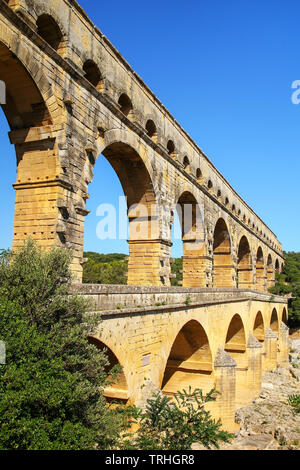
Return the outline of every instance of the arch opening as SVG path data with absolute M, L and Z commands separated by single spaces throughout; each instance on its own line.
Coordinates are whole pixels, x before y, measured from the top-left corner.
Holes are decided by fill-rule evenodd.
M 188 157 L 186 156 L 185 156 L 183 161 L 183 165 L 184 169 L 187 173 L 190 173 L 190 162 Z
M 103 89 L 103 83 L 101 73 L 97 65 L 92 60 L 87 60 L 84 64 L 83 66 L 83 70 L 85 74 L 85 78 L 99 91 L 101 92 Z
M 6 103 L 1 105 L 10 129 L 9 136 L 11 144 L 15 145 L 17 176 L 14 184 L 15 194 L 15 211 L 12 250 L 16 249 L 23 245 L 24 239 L 31 236 L 46 248 L 57 243 L 57 226 L 58 208 L 53 206 L 52 200 L 57 196 L 58 189 L 54 187 L 51 201 L 46 189 L 40 188 L 38 196 L 34 184 L 39 183 L 57 178 L 58 167 L 55 138 L 42 139 L 43 132 L 39 128 L 52 125 L 52 120 L 47 105 L 37 84 L 31 76 L 29 72 L 15 54 L 10 51 L 7 46 L 0 42 L 0 80 L 5 83 L 6 91 Z M 26 202 L 24 202 L 24 192 L 22 188 L 26 183 Z M 23 209 L 26 203 L 26 210 Z
M 259 291 L 265 291 L 265 280 L 266 282 L 265 275 L 265 268 L 263 252 L 261 248 L 262 247 L 259 247 L 257 252 L 256 261 L 256 289 Z
M 43 14 L 38 17 L 36 24 L 37 26 L 37 33 L 57 52 L 62 56 L 64 52 L 64 40 L 63 35 L 58 25 L 54 19 L 49 14 Z
M 213 258 L 214 278 L 213 283 L 214 287 L 233 287 L 233 269 L 232 262 L 231 245 L 229 232 L 226 224 L 223 219 L 219 219 L 216 225 L 214 233 L 213 252 L 214 256 Z
M 161 389 L 165 395 L 172 396 L 178 391 L 189 388 L 189 386 L 202 389 L 205 394 L 213 388 L 213 376 L 212 357 L 208 339 L 204 329 L 196 320 L 190 320 L 179 332 L 173 344 L 166 366 Z
M 155 124 L 153 120 L 148 120 L 146 124 L 146 130 L 149 137 L 155 142 L 157 142 L 157 129 Z
M 247 380 L 248 366 L 248 362 L 246 346 L 246 338 L 244 326 L 240 315 L 236 314 L 232 319 L 228 328 L 227 333 L 225 346 L 225 350 L 235 361 L 237 365 L 236 370 L 236 404 L 239 405 L 246 403 L 249 397 L 248 390 Z
M 253 330 L 253 334 L 256 339 L 261 343 L 264 343 L 265 339 L 265 330 L 263 317 L 261 312 L 259 311 L 256 316 L 254 323 Z
M 282 321 L 287 327 L 288 323 L 288 317 L 286 308 L 284 308 L 282 314 Z
M 157 247 L 159 245 L 157 232 L 158 228 L 158 223 L 156 197 L 152 182 L 151 177 L 141 156 L 130 145 L 120 142 L 116 142 L 107 146 L 102 152 L 112 171 L 112 177 L 117 174 L 118 180 L 104 183 L 107 187 L 106 193 L 97 188 L 93 170 L 94 165 L 87 159 L 85 177 L 88 184 L 93 181 L 93 190 L 100 195 L 97 200 L 91 199 L 87 204 L 88 209 L 102 201 L 103 205 L 95 206 L 91 216 L 94 225 L 93 230 L 97 227 L 97 236 L 98 240 L 94 242 L 99 247 L 96 251 L 101 251 L 101 241 L 108 241 L 110 246 L 122 246 L 122 251 L 127 248 L 126 243 L 128 239 L 129 247 L 128 272 L 127 284 L 132 285 L 161 285 L 162 280 L 160 276 L 160 253 Z M 114 188 L 120 192 L 119 197 L 112 201 Z M 98 163 L 101 167 L 101 157 L 96 161 L 95 170 L 98 174 L 97 167 Z M 95 218 L 96 214 L 106 216 L 100 220 Z M 98 200 L 105 196 L 106 200 Z M 118 282 L 111 281 L 110 283 L 118 284 Z
M 240 240 L 238 251 L 237 274 L 237 287 L 241 289 L 249 289 L 253 288 L 253 281 L 252 264 L 250 246 L 247 239 L 244 235 Z
M 131 101 L 129 97 L 124 93 L 119 97 L 118 103 L 120 110 L 129 120 L 133 120 L 134 116 L 133 111 L 133 106 Z
M 179 222 L 183 247 L 183 278 L 182 285 L 185 287 L 205 286 L 206 281 L 203 266 L 205 250 L 203 227 L 203 223 L 199 206 L 194 196 L 190 192 L 186 191 L 179 198 L 176 206 Z
M 279 323 L 278 316 L 276 308 L 274 308 L 272 312 L 272 313 L 270 321 L 270 327 L 274 333 L 278 334 L 279 328 Z
M 110 348 L 107 347 L 103 342 L 98 339 L 94 337 L 90 336 L 88 339 L 89 343 L 92 344 L 105 353 L 108 360 L 108 364 L 105 368 L 105 373 L 108 375 L 107 380 L 108 384 L 104 391 L 104 395 L 108 403 L 114 401 L 116 401 L 125 404 L 128 402 L 129 397 L 128 386 L 125 374 L 123 369 L 119 373 L 113 382 L 112 379 L 111 372 L 114 367 L 118 366 L 120 367 L 121 365 L 117 357 Z

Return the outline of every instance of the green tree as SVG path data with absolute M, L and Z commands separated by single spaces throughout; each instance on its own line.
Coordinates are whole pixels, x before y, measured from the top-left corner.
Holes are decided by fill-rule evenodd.
M 205 404 L 216 399 L 216 391 L 212 390 L 205 396 L 200 389 L 195 389 L 194 391 L 190 388 L 188 392 L 184 390 L 175 395 L 175 402 L 161 394 L 156 394 L 153 398 L 149 400 L 145 412 L 137 412 L 137 422 L 139 426 L 136 436 L 133 440 L 128 440 L 125 444 L 125 448 L 130 449 L 136 448 L 142 450 L 191 450 L 192 444 L 196 443 L 200 443 L 208 449 L 212 447 L 219 448 L 219 442 L 227 442 L 234 436 L 221 430 L 221 422 L 213 420 L 210 414 L 205 408 Z
M 284 254 L 285 256 L 285 264 L 282 273 L 276 275 L 276 283 L 274 287 L 270 289 L 271 293 L 279 295 L 287 295 L 291 293 L 292 297 L 289 301 L 289 326 L 293 328 L 299 328 L 300 324 L 300 253 L 289 252 Z
M 88 342 L 87 337 L 99 322 L 99 317 L 86 314 L 87 303 L 78 296 L 68 294 L 71 275 L 69 270 L 70 254 L 66 251 L 55 249 L 45 253 L 30 239 L 19 252 L 13 256 L 5 251 L 0 258 L 0 338 L 6 345 L 6 365 L 0 365 L 0 449 L 25 449 L 42 450 L 61 449 L 67 450 L 80 449 L 106 449 L 116 447 L 120 434 L 126 425 L 120 414 L 107 407 L 103 392 L 107 377 L 105 370 L 109 364 L 106 355 Z

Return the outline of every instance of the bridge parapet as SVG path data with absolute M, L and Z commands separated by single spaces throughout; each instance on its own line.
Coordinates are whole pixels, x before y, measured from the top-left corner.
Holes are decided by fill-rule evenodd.
M 283 297 L 247 289 L 225 288 L 213 288 L 169 287 L 165 286 L 159 287 L 146 287 L 138 286 L 116 285 L 75 284 L 71 286 L 70 291 L 83 296 L 91 302 L 91 309 L 94 311 L 100 311 L 107 315 L 107 311 L 114 311 L 125 314 L 133 311 L 148 311 L 152 309 L 169 309 L 173 307 L 178 307 L 202 305 L 210 303 L 222 303 L 240 301 L 255 300 L 263 302 L 276 302 L 286 304 L 287 300 Z

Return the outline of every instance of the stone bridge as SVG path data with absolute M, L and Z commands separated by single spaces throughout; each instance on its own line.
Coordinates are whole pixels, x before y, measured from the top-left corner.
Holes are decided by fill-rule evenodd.
M 6 103 L 2 106 L 10 127 L 9 137 L 16 150 L 17 176 L 15 184 L 15 209 L 13 249 L 20 247 L 29 235 L 46 248 L 53 246 L 66 247 L 73 252 L 72 268 L 77 284 L 76 289 L 88 296 L 103 300 L 105 287 L 81 286 L 83 258 L 84 221 L 88 213 L 86 206 L 94 167 L 100 154 L 105 156 L 120 179 L 128 204 L 129 238 L 128 287 L 112 289 L 113 310 L 103 314 L 103 342 L 124 367 L 126 387 L 122 396 L 132 398 L 137 396 L 142 376 L 149 376 L 153 384 L 170 394 L 179 383 L 204 383 L 208 386 L 216 380 L 222 390 L 222 400 L 231 404 L 230 418 L 235 401 L 228 391 L 235 379 L 233 362 L 228 360 L 228 354 L 237 361 L 237 383 L 242 384 L 242 375 L 253 392 L 258 390 L 260 369 L 254 352 L 260 349 L 255 338 L 260 342 L 264 341 L 263 360 L 264 367 L 275 366 L 275 345 L 277 341 L 280 361 L 286 360 L 286 336 L 281 336 L 287 316 L 286 299 L 271 299 L 266 290 L 274 284 L 275 273 L 281 271 L 284 261 L 281 245 L 274 234 L 235 191 L 206 156 L 103 34 L 93 24 L 75 0 L 0 0 L 0 79 L 6 85 Z M 171 232 L 176 209 L 181 219 L 183 250 L 183 289 L 178 291 L 170 289 L 171 265 Z M 142 302 L 144 310 L 135 310 Z M 124 311 L 125 298 L 129 309 Z

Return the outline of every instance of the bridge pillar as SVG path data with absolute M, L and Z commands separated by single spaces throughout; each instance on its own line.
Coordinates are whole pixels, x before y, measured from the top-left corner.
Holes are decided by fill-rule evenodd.
M 264 268 L 256 268 L 256 290 L 261 292 L 265 292 L 266 291 L 267 283 L 267 279 L 265 275 L 265 271 Z
M 189 240 L 183 239 L 183 287 L 211 287 L 212 258 L 208 257 L 203 254 L 204 249 L 203 246 L 203 242 L 199 242 L 194 240 Z
M 215 360 L 214 365 L 215 385 L 216 389 L 220 394 L 217 399 L 216 403 L 216 407 L 218 415 L 221 419 L 223 429 L 229 432 L 233 432 L 236 430 L 235 417 L 236 393 L 236 363 L 232 357 L 221 348 L 219 348 Z
M 279 334 L 279 353 L 278 362 L 280 366 L 287 367 L 289 363 L 289 328 L 284 324 L 286 323 L 282 322 L 281 323 Z
M 170 279 L 169 275 L 170 269 L 169 265 L 170 253 L 170 244 L 163 240 L 129 240 L 129 251 L 128 274 L 128 285 L 153 286 L 170 285 Z
M 267 371 L 275 370 L 277 367 L 277 353 L 278 341 L 277 336 L 273 331 L 272 329 L 268 327 L 266 331 L 265 338 L 265 351 L 264 370 Z
M 262 373 L 262 344 L 250 333 L 248 342 L 247 346 L 248 362 L 248 383 L 249 403 L 253 400 L 258 397 L 261 391 Z
M 57 201 L 64 197 L 67 187 L 66 182 L 60 177 L 61 171 L 57 156 L 56 140 L 52 133 L 52 126 L 47 126 L 16 130 L 9 133 L 11 143 L 15 145 L 17 160 L 17 179 L 13 186 L 15 190 L 15 210 L 13 240 L 13 250 L 20 248 L 28 237 L 31 237 L 46 249 L 52 246 L 61 246 L 59 235 L 59 210 Z

